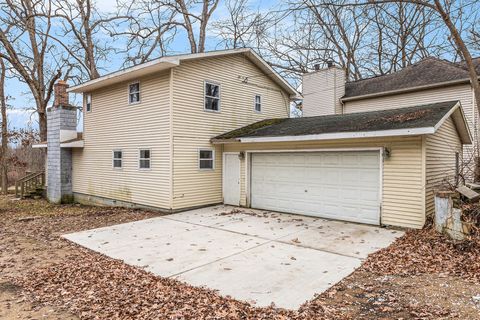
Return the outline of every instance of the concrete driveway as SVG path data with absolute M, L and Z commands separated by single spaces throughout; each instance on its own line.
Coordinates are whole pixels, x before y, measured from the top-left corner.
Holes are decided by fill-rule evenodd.
M 301 216 L 224 206 L 215 206 L 161 217 L 70 234 L 63 236 L 78 244 L 129 264 L 142 267 L 146 270 L 163 277 L 172 277 L 196 286 L 204 286 L 219 290 L 219 294 L 226 295 L 262 306 L 269 306 L 272 302 L 277 306 L 295 310 L 304 302 L 313 298 L 316 293 L 321 293 L 351 273 L 371 253 L 392 243 L 403 232 L 356 224 Z

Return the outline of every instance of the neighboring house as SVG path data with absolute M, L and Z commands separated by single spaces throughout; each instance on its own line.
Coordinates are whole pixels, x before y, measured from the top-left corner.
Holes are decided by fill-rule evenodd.
M 455 161 L 460 161 L 464 144 L 470 144 L 472 139 L 463 106 L 464 97 L 450 96 L 409 100 L 405 103 L 399 98 L 380 103 L 373 99 L 362 108 L 359 102 L 344 102 L 356 95 L 349 95 L 352 83 L 346 85 L 343 71 L 334 67 L 306 75 L 304 79 L 304 118 L 289 119 L 289 103 L 296 95 L 295 90 L 269 67 L 259 56 L 247 48 L 217 52 L 167 57 L 108 75 L 74 87 L 68 91 L 84 94 L 84 133 L 78 138 L 71 121 L 61 120 L 71 118 L 72 112 L 67 103 L 55 105 L 49 112 L 48 169 L 48 196 L 54 202 L 73 196 L 77 201 L 102 204 L 150 207 L 170 212 L 219 203 L 316 216 L 363 223 L 421 228 L 433 207 L 433 190 L 441 181 L 444 174 L 455 174 Z M 56 87 L 61 96 L 63 83 Z

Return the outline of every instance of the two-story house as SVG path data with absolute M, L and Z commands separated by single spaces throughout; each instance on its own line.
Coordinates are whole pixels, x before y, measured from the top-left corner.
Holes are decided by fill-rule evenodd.
M 334 67 L 306 76 L 304 84 L 304 118 L 289 118 L 290 102 L 298 93 L 260 57 L 249 48 L 166 57 L 108 75 L 70 88 L 69 92 L 82 93 L 84 98 L 84 130 L 81 136 L 75 132 L 75 109 L 68 105 L 66 83 L 57 84 L 55 106 L 48 111 L 48 198 L 56 202 L 74 199 L 81 202 L 153 208 L 170 212 L 220 203 L 379 225 L 421 227 L 432 208 L 433 196 L 430 191 L 438 181 L 429 179 L 443 165 L 454 171 L 463 151 L 463 145 L 471 143 L 469 124 L 458 98 L 449 96 L 439 100 L 411 100 L 394 108 L 387 102 L 370 109 L 345 112 L 345 80 L 334 76 L 343 72 Z M 324 92 L 318 96 L 317 89 Z

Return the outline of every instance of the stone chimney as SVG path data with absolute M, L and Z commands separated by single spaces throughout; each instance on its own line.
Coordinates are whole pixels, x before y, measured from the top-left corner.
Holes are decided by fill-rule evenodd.
M 327 64 L 328 67 L 324 69 L 320 69 L 316 64 L 315 71 L 304 74 L 302 80 L 302 93 L 304 98 L 303 103 L 303 117 L 337 114 L 342 114 L 342 107 L 340 99 L 345 93 L 345 86 L 346 78 L 345 71 L 341 68 L 334 65 L 333 61 L 328 61 Z
M 69 85 L 65 82 L 61 80 L 54 85 L 54 102 L 52 107 L 47 110 L 47 197 L 50 202 L 57 203 L 64 203 L 73 201 L 72 184 L 72 152 L 71 148 L 62 148 L 60 143 L 77 137 L 76 126 L 77 128 L 77 112 L 76 108 L 70 105 L 67 90 Z

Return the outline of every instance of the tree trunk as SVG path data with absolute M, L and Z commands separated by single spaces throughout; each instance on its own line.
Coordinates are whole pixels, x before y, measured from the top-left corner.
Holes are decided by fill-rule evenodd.
M 40 108 L 38 108 L 39 126 L 39 130 L 40 140 L 42 141 L 46 141 L 47 139 L 47 121 L 46 106 L 42 105 L 42 107 Z
M 7 164 L 8 142 L 7 116 L 6 108 L 7 109 L 6 101 L 6 97 L 4 89 L 6 72 L 6 68 L 4 63 L 2 59 L 0 59 L 0 98 L 1 120 L 1 155 L 0 159 L 1 181 L 1 188 L 4 195 L 8 194 L 8 169 Z

